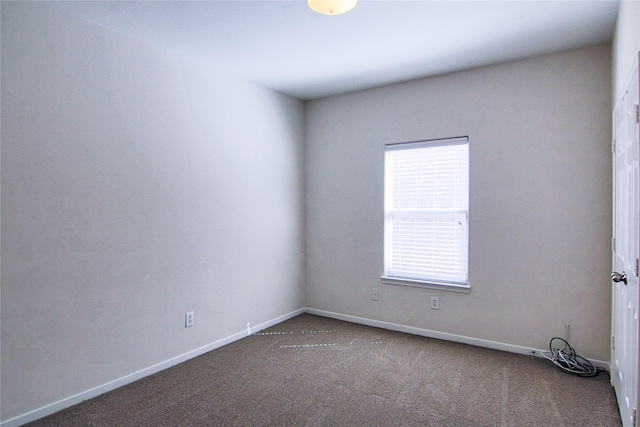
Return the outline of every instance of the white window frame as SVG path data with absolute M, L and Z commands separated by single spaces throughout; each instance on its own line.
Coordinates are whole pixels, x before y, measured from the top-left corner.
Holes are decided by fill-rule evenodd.
M 383 283 L 390 284 L 412 286 L 461 292 L 470 292 L 468 277 L 469 205 L 469 137 L 458 137 L 453 138 L 391 144 L 385 145 L 385 191 L 384 234 L 384 272 L 381 278 Z M 393 182 L 395 178 L 392 169 L 393 161 L 391 153 L 403 150 L 427 150 L 438 147 L 458 147 L 463 145 L 466 149 L 466 162 L 461 173 L 455 176 L 463 190 L 463 196 L 458 198 L 454 206 L 432 206 L 428 208 L 399 208 L 394 206 Z M 442 273 L 427 271 L 426 265 L 422 264 L 411 272 L 411 267 L 398 267 L 399 261 L 394 268 L 393 249 L 393 221 L 394 215 L 398 218 L 414 215 L 432 218 L 436 215 L 455 218 L 456 223 L 461 220 L 464 229 L 461 235 L 457 229 L 457 254 L 455 260 L 456 267 L 452 272 Z

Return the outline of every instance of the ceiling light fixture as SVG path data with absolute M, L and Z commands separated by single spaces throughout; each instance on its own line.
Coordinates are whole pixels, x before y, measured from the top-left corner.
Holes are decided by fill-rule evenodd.
M 340 15 L 348 12 L 356 6 L 357 0 L 307 0 L 308 7 L 316 12 L 321 14 L 334 16 L 335 15 Z

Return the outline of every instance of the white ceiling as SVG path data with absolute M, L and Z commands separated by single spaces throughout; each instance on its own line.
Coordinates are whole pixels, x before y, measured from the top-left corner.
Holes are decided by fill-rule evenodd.
M 614 30 L 619 0 L 582 1 L 578 0 L 436 1 L 361 0 L 352 12 L 339 16 L 319 15 L 308 9 L 304 0 L 278 1 L 237 1 L 101 1 L 47 2 L 47 4 L 121 33 L 211 62 L 215 67 L 301 99 L 311 99 L 403 81 L 610 41 Z

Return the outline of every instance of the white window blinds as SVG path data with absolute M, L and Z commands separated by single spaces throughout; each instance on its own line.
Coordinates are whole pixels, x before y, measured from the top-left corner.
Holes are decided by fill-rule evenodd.
M 385 277 L 437 284 L 467 285 L 468 255 L 468 214 L 469 170 L 468 137 L 387 145 L 385 156 Z

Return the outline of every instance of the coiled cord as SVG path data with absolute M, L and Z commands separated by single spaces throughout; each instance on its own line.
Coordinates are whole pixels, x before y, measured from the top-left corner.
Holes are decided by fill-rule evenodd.
M 584 377 L 590 377 L 598 375 L 598 374 L 601 369 L 597 368 L 587 359 L 577 354 L 567 341 L 559 337 L 555 337 L 550 340 L 549 346 L 550 352 L 541 352 L 543 356 L 549 360 L 555 365 L 564 371 L 572 374 Z M 558 348 L 553 346 L 555 340 L 560 340 L 565 344 L 564 348 Z

